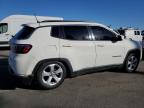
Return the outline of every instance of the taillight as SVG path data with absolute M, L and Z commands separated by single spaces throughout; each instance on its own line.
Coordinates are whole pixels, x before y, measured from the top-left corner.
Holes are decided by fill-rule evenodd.
M 21 54 L 25 54 L 27 53 L 31 50 L 32 46 L 33 45 L 27 44 L 13 44 L 15 45 L 11 45 L 11 49 L 14 53 Z

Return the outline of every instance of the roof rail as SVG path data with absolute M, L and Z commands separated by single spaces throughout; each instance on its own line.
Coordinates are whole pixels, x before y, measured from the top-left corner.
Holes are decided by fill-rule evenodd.
M 85 21 L 80 21 L 68 20 L 43 20 L 45 21 L 40 21 L 40 23 L 47 22 L 87 22 Z

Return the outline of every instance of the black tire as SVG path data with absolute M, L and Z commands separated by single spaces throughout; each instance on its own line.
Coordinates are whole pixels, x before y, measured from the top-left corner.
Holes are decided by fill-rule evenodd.
M 38 70 L 37 72 L 36 79 L 37 82 L 39 86 L 43 89 L 53 89 L 59 87 L 63 82 L 66 76 L 66 69 L 64 65 L 60 62 L 54 61 L 50 62 L 47 62 L 42 64 Z M 55 67 L 54 67 L 55 69 L 57 65 L 57 68 L 59 66 L 62 70 L 63 71 L 60 76 L 61 79 L 57 82 L 54 77 L 54 74 L 52 72 L 49 72 L 47 73 L 52 75 L 49 75 L 47 80 L 49 80 L 51 76 L 52 77 L 54 78 L 50 80 L 52 81 L 53 79 L 53 82 L 50 83 L 55 83 L 57 84 L 52 85 L 51 86 L 49 82 L 49 85 L 47 81 L 45 81 L 45 80 L 47 76 L 45 76 L 43 75 L 44 71 L 45 68 L 46 71 L 44 72 L 52 70 L 50 69 L 52 68 L 48 66 L 54 65 L 55 63 Z M 57 75 L 59 74 L 56 75 L 55 73 L 55 75 L 58 77 Z
M 136 53 L 132 53 L 128 55 L 124 64 L 124 70 L 129 73 L 131 73 L 135 72 L 137 68 L 139 63 L 139 59 L 138 55 L 134 54 Z M 132 61 L 132 59 L 133 59 L 133 60 Z M 131 63 L 130 64 L 130 62 L 131 62 Z

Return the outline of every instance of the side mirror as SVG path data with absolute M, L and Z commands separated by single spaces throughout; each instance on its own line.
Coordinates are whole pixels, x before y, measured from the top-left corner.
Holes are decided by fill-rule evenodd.
M 122 39 L 123 38 L 119 35 L 116 37 L 112 37 L 111 40 L 113 42 L 121 41 Z
M 120 36 L 124 39 L 126 39 L 126 36 L 124 35 L 118 35 Z
M 121 41 L 122 39 L 122 38 L 119 34 L 117 37 L 117 41 Z

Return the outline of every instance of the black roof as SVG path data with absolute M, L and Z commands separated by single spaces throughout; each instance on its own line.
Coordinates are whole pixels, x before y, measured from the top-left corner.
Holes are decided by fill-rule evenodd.
M 49 22 L 87 22 L 85 21 L 80 21 L 68 20 L 43 20 L 45 21 L 41 21 L 38 23 Z

